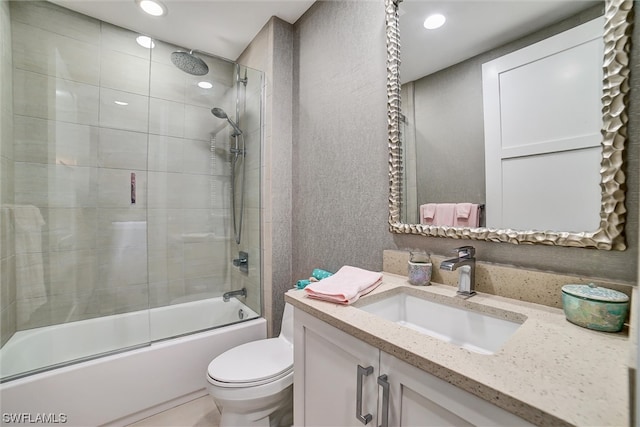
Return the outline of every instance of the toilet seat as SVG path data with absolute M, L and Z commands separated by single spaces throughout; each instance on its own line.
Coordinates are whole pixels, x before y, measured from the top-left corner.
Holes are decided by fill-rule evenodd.
M 293 372 L 293 346 L 285 340 L 280 338 L 272 338 L 247 343 L 228 350 L 217 357 L 210 363 L 207 370 L 209 382 L 219 387 L 232 388 L 257 386 L 277 381 Z

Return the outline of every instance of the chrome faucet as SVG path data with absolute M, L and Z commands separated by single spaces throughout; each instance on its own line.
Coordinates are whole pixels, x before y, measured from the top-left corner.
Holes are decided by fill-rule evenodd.
M 458 283 L 458 288 L 457 295 L 466 299 L 476 294 L 475 289 L 475 248 L 471 246 L 463 246 L 453 250 L 453 252 L 457 253 L 458 257 L 443 261 L 440 265 L 440 269 L 448 271 L 459 270 Z
M 246 297 L 247 293 L 246 288 L 241 288 L 243 289 L 232 291 L 230 291 L 223 294 L 223 301 L 225 302 L 229 302 L 231 297 L 234 296 L 241 296 Z

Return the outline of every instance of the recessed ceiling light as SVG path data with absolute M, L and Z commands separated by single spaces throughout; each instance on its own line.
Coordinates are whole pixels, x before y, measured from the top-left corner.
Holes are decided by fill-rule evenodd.
M 114 101 L 114 103 L 121 106 L 125 106 L 129 104 L 128 103 L 123 101 Z
M 210 89 L 213 87 L 212 83 L 206 81 L 202 81 L 197 84 L 200 88 L 206 89 Z
M 167 13 L 167 9 L 163 4 L 156 0 L 136 0 L 137 3 L 142 10 L 148 14 L 155 16 L 162 16 Z
M 440 14 L 435 14 L 428 16 L 425 20 L 423 25 L 426 29 L 430 29 L 430 30 L 439 28 L 443 26 L 446 21 L 446 19 L 444 15 Z
M 136 42 L 141 46 L 148 49 L 151 49 L 155 47 L 155 44 L 151 38 L 147 36 L 139 36 L 136 38 Z

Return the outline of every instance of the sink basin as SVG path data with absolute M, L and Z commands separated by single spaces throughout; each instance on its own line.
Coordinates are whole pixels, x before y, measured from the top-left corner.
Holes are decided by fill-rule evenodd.
M 477 353 L 486 354 L 492 354 L 499 350 L 521 325 L 523 320 L 519 322 L 503 319 L 484 313 L 420 298 L 406 293 L 397 293 L 379 301 L 359 306 L 358 308 L 424 334 L 431 336 Z

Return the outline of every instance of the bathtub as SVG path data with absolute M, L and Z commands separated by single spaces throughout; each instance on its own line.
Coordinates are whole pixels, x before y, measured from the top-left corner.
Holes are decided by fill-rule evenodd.
M 35 374 L 0 384 L 0 397 L 3 425 L 22 424 L 44 419 L 53 424 L 76 426 L 125 425 L 206 394 L 206 367 L 213 358 L 232 347 L 266 337 L 266 321 L 236 299 L 226 303 L 219 297 L 148 310 L 17 332 L 3 347 L 0 353 L 0 364 L 4 375 L 12 375 L 25 369 L 36 369 L 118 349 L 138 346 L 152 338 L 152 344 Z M 215 324 L 224 327 L 188 334 L 192 331 L 209 328 Z

